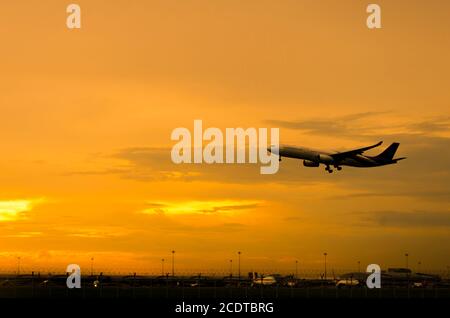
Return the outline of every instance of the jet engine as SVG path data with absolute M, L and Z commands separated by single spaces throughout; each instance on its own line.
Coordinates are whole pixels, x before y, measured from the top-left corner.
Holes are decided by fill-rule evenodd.
M 319 162 L 312 161 L 308 160 L 303 160 L 303 165 L 306 167 L 317 167 L 319 166 Z

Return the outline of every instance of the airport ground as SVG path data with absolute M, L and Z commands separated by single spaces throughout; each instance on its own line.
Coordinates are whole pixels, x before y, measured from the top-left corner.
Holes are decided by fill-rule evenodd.
M 69 311 L 79 317 L 92 316 L 121 315 L 140 314 L 144 312 L 164 315 L 176 313 L 177 306 L 209 306 L 208 314 L 194 313 L 201 317 L 225 313 L 236 314 L 235 309 L 241 314 L 245 313 L 244 306 L 252 304 L 262 304 L 268 308 L 273 308 L 273 312 L 289 314 L 294 312 L 319 311 L 326 314 L 334 314 L 338 311 L 344 311 L 348 317 L 368 311 L 380 315 L 389 312 L 398 311 L 404 314 L 447 310 L 450 297 L 450 282 L 445 279 L 429 284 L 416 285 L 418 283 L 406 280 L 389 281 L 379 289 L 369 289 L 363 284 L 356 286 L 339 286 L 335 280 L 309 279 L 292 280 L 292 276 L 271 285 L 256 284 L 253 280 L 224 277 L 201 277 L 191 276 L 187 277 L 123 276 L 96 276 L 82 277 L 81 288 L 68 289 L 66 285 L 67 275 L 39 276 L 22 275 L 24 276 L 0 276 L 0 308 L 10 308 L 19 313 L 46 312 L 46 316 L 58 316 Z M 219 310 L 228 307 L 229 313 Z M 246 312 L 254 316 L 258 313 Z
M 97 299 L 101 298 L 110 299 L 118 298 L 135 299 L 224 299 L 260 299 L 312 299 L 331 298 L 342 299 L 349 298 L 371 298 L 394 299 L 446 298 L 450 300 L 450 288 L 418 288 L 396 287 L 391 286 L 379 289 L 357 288 L 337 288 L 332 286 L 316 287 L 270 287 L 266 286 L 250 287 L 167 287 L 160 286 L 150 287 L 122 287 L 114 286 L 94 288 L 69 289 L 63 286 L 39 287 L 17 286 L 19 287 L 6 287 L 0 288 L 0 299 L 23 298 L 58 298 L 79 299 L 90 298 Z

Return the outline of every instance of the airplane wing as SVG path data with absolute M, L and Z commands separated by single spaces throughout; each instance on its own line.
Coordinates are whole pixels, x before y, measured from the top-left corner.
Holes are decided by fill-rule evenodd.
M 382 141 L 381 141 L 376 144 L 371 146 L 370 146 L 357 149 L 343 152 L 339 152 L 334 154 L 331 154 L 330 156 L 337 161 L 341 160 L 345 158 L 351 157 L 358 154 L 362 154 L 363 152 L 376 147 L 380 146 L 382 143 Z

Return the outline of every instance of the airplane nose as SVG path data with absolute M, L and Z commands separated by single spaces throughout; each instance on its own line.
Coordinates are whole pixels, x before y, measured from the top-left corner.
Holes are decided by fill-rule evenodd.
M 273 145 L 269 147 L 268 146 L 267 150 L 272 153 L 276 155 L 279 155 L 279 147 L 274 145 Z

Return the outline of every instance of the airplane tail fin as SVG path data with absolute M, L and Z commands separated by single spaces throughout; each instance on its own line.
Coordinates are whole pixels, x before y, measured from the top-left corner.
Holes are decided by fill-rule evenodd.
M 398 142 L 394 142 L 381 153 L 373 158 L 376 159 L 374 160 L 388 162 L 393 160 L 393 158 L 399 146 L 399 144 Z

